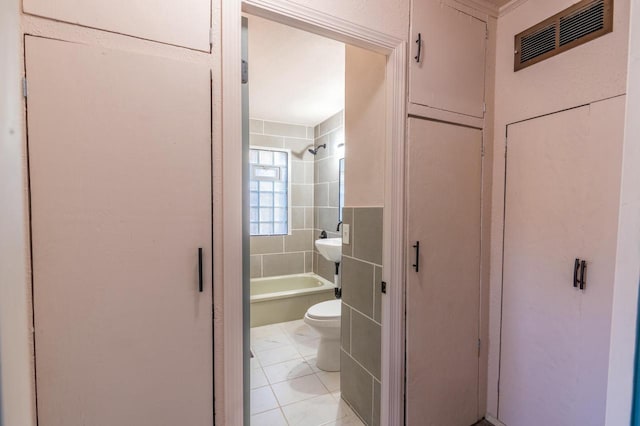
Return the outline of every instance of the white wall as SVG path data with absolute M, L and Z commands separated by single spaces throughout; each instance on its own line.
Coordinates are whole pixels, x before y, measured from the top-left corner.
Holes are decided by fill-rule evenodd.
M 345 142 L 345 207 L 363 207 L 384 206 L 385 160 L 385 112 L 386 108 L 385 87 L 386 57 L 370 51 L 347 45 L 345 52 Z
M 403 40 L 407 40 L 409 25 L 409 0 L 360 0 L 356 1 L 334 0 L 285 0 L 285 1 L 305 6 L 362 26 L 390 35 Z
M 33 370 L 31 351 L 31 323 L 29 303 L 28 246 L 27 208 L 25 194 L 26 183 L 24 173 L 23 113 L 21 91 L 21 69 L 19 0 L 0 1 L 0 51 L 4 53 L 0 58 L 0 160 L 0 299 L 0 417 L 0 424 L 28 426 L 35 424 L 32 384 Z
M 630 13 L 631 29 L 628 74 L 626 124 L 624 141 L 621 198 L 614 293 L 609 366 L 609 379 L 607 393 L 607 405 L 606 426 L 629 426 L 633 392 L 633 380 L 638 290 L 640 266 L 640 176 L 640 122 L 640 47 L 640 0 L 633 0 Z
M 623 94 L 626 92 L 628 32 L 629 26 L 629 0 L 616 0 L 614 11 L 614 32 L 517 72 L 513 72 L 513 47 L 516 34 L 572 5 L 575 0 L 530 0 L 514 2 L 502 9 L 498 22 L 498 30 L 496 54 L 496 78 L 493 153 L 495 160 L 493 166 L 491 237 L 491 273 L 489 311 L 489 346 L 487 402 L 487 412 L 494 417 L 497 413 L 497 394 L 501 303 L 502 238 L 503 232 L 504 180 L 505 128 L 509 123 Z

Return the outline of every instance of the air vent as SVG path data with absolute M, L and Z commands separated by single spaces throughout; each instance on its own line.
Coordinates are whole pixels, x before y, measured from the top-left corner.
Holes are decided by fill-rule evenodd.
M 613 31 L 613 0 L 586 0 L 578 3 L 526 30 L 515 36 L 515 51 L 514 72 L 539 62 Z
M 555 49 L 557 44 L 556 41 L 556 25 L 550 25 L 535 32 L 522 37 L 521 42 L 521 62 L 526 62 L 531 60 Z
M 604 29 L 604 0 L 597 0 L 592 3 L 569 15 L 560 19 L 560 47 L 586 36 L 587 35 L 600 30 Z

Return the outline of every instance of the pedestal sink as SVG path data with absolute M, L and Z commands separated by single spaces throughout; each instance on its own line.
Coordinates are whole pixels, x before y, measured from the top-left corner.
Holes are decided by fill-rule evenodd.
M 335 263 L 339 263 L 341 260 L 342 238 L 327 238 L 325 239 L 319 239 L 315 241 L 316 247 L 321 255 L 326 259 Z

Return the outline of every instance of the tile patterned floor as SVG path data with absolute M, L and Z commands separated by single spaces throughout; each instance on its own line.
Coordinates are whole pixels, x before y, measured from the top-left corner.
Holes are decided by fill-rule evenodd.
M 340 372 L 326 372 L 318 369 L 315 364 L 315 357 L 320 336 L 301 320 L 251 328 L 251 348 L 254 356 L 251 360 L 251 426 L 300 426 L 343 425 L 364 426 L 360 420 L 340 397 Z

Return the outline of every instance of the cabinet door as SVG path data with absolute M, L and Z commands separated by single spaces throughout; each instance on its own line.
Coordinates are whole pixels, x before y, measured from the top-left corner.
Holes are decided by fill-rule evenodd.
M 211 23 L 211 0 L 190 0 L 186 2 L 174 0 L 40 0 L 23 0 L 24 12 L 31 14 L 83 26 L 94 28 L 173 45 L 206 51 L 210 51 L 209 34 Z
M 412 42 L 421 37 L 421 49 L 419 62 L 413 57 L 417 55 L 417 43 L 411 43 L 409 96 L 410 102 L 438 109 L 482 118 L 484 114 L 485 59 L 487 27 L 485 22 L 460 11 L 438 0 L 412 1 Z
M 212 309 L 210 80 L 208 69 L 203 66 L 41 38 L 26 37 L 26 70 L 29 88 L 27 103 L 33 262 L 33 289 L 38 420 L 42 426 L 103 426 L 178 425 L 211 426 L 213 418 Z M 198 248 L 203 247 L 203 290 L 199 291 Z
M 506 176 L 502 322 L 499 419 L 510 426 L 604 425 L 612 296 L 614 273 L 624 113 L 624 96 L 508 126 L 508 148 Z M 585 291 L 573 287 L 574 258 L 586 259 L 587 264 Z
M 478 421 L 478 362 L 481 186 L 481 156 L 482 136 L 480 130 L 421 119 L 409 119 L 408 190 L 408 236 L 410 244 L 420 243 L 418 260 L 416 248 L 409 247 L 407 281 L 407 339 L 406 412 L 408 425 L 429 425 L 468 426 Z M 410 265 L 419 262 L 419 271 Z

